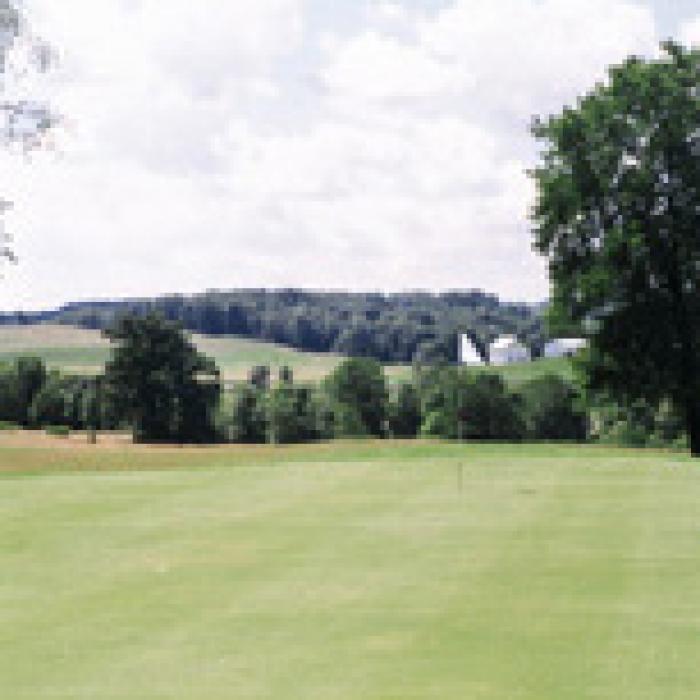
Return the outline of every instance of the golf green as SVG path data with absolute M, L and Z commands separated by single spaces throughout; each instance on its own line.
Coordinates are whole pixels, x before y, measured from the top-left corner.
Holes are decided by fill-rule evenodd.
M 0 443 L 0 698 L 7 699 L 322 699 L 647 699 L 699 698 L 700 691 L 700 464 L 679 453 L 578 446 L 445 444 L 428 442 L 348 442 L 298 447 L 164 449 L 114 445 L 94 447 L 47 441 L 37 448 L 13 444 Z

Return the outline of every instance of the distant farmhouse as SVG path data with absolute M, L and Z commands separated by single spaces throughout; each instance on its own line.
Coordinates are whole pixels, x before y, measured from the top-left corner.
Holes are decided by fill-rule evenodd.
M 544 357 L 551 358 L 570 357 L 574 355 L 580 350 L 586 346 L 587 342 L 584 338 L 557 338 L 546 343 L 544 347 Z
M 468 366 L 481 366 L 488 364 L 497 366 L 530 361 L 532 357 L 530 350 L 513 335 L 503 335 L 495 339 L 488 347 L 486 358 L 468 334 L 463 333 L 458 336 L 459 363 Z M 588 344 L 585 338 L 556 338 L 546 343 L 543 350 L 543 357 L 554 358 L 571 357 Z
M 459 339 L 459 360 L 460 364 L 471 366 L 480 366 L 485 364 L 485 360 L 472 340 L 467 334 L 460 334 Z
M 516 336 L 512 335 L 504 335 L 499 337 L 489 345 L 489 363 L 492 365 L 504 365 L 521 362 L 529 361 L 531 358 L 529 350 L 523 344 L 519 342 Z

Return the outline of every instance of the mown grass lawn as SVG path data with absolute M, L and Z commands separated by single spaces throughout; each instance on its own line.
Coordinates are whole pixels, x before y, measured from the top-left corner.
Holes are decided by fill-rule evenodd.
M 353 443 L 283 448 L 148 449 L 131 447 L 5 446 L 0 437 L 0 699 L 38 698 L 356 699 L 419 698 L 454 699 L 697 698 L 700 689 L 700 465 L 682 454 L 573 446 L 454 445 L 434 443 Z

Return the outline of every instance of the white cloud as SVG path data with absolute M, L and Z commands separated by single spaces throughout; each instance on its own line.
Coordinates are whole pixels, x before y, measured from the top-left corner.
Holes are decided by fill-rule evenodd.
M 495 140 L 488 131 L 455 117 L 442 117 L 432 120 L 406 118 L 381 118 L 376 116 L 369 122 L 352 123 L 322 122 L 302 135 L 258 136 L 243 124 L 231 129 L 228 140 L 221 146 L 229 155 L 233 190 L 239 198 L 322 198 L 336 201 L 359 193 L 387 197 L 406 195 L 419 200 L 446 197 L 462 197 L 467 190 L 481 191 L 499 177 L 502 165 Z
M 478 93 L 494 100 L 499 109 L 516 112 L 559 108 L 561 101 L 569 101 L 595 81 L 603 78 L 605 66 L 623 59 L 628 53 L 652 51 L 656 42 L 654 18 L 651 9 L 625 0 L 543 0 L 539 2 L 523 2 L 519 0 L 504 0 L 498 3 L 483 3 L 475 13 L 473 3 L 462 1 L 423 26 L 421 37 L 426 47 L 456 61 L 462 69 L 475 76 Z
M 696 48 L 700 48 L 700 14 L 698 16 L 687 21 L 682 24 L 679 31 L 679 39 L 681 43 L 688 46 L 692 46 Z
M 63 156 L 44 155 L 28 165 L 0 156 L 0 191 L 17 201 L 9 225 L 16 233 L 21 265 L 7 271 L 1 307 L 52 305 L 71 298 L 202 290 L 208 287 L 284 285 L 347 288 L 483 287 L 511 298 L 542 298 L 547 288 L 542 262 L 531 253 L 526 215 L 533 188 L 524 172 L 534 154 L 526 126 L 532 113 L 557 109 L 602 76 L 604 67 L 632 52 L 652 52 L 656 41 L 651 11 L 623 0 L 504 0 L 496 4 L 456 0 L 448 8 L 430 13 L 411 11 L 401 2 L 371 3 L 359 34 L 329 23 L 311 29 L 305 0 L 259 0 L 255 2 L 168 0 L 30 0 L 39 29 L 61 49 L 64 65 L 54 79 L 53 96 L 69 119 L 60 143 Z
M 388 33 L 379 34 L 371 29 L 336 47 L 336 56 L 323 75 L 330 92 L 380 99 L 422 96 L 432 101 L 438 96 L 457 97 L 461 92 L 472 102 L 471 111 L 499 109 L 511 114 L 558 107 L 562 100 L 570 100 L 604 76 L 604 67 L 632 53 L 653 51 L 656 41 L 654 17 L 650 8 L 625 0 L 503 0 L 497 3 L 475 3 L 470 0 L 456 0 L 450 7 L 432 16 L 414 15 L 416 41 L 402 41 Z M 463 101 L 455 99 L 450 106 L 454 109 L 465 109 Z M 405 22 L 403 14 L 396 22 Z
M 468 76 L 460 75 L 453 63 L 438 60 L 422 47 L 402 42 L 395 38 L 371 30 L 339 47 L 330 64 L 323 72 L 324 82 L 330 90 L 354 97 L 375 99 L 424 97 L 438 94 L 460 92 L 470 80 Z
M 391 23 L 405 23 L 411 20 L 410 14 L 401 3 L 384 0 L 371 5 L 368 9 L 368 19 L 370 22 L 377 21 L 385 21 Z
M 169 1 L 165 10 L 162 0 L 143 0 L 138 25 L 148 28 L 143 34 L 144 43 L 151 46 L 154 55 L 168 73 L 176 74 L 190 85 L 194 94 L 199 95 L 202 87 L 214 90 L 242 73 L 258 73 L 270 70 L 275 60 L 299 48 L 303 32 L 301 5 L 297 0 L 265 0 L 253 2 L 232 2 L 228 0 L 208 0 L 204 2 L 193 2 L 189 0 Z

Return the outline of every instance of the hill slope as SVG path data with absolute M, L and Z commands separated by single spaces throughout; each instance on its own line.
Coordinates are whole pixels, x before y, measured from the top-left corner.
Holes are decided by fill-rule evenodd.
M 171 320 L 178 320 L 190 331 L 213 335 L 230 335 L 274 342 L 310 352 L 332 352 L 347 355 L 372 356 L 384 362 L 409 362 L 417 357 L 437 357 L 456 362 L 458 333 L 469 333 L 481 348 L 500 334 L 516 334 L 536 351 L 542 347 L 545 339 L 542 304 L 509 303 L 480 291 L 456 291 L 443 293 L 411 292 L 393 294 L 334 292 L 315 292 L 299 290 L 239 290 L 226 292 L 219 291 L 190 296 L 168 296 L 151 299 L 73 303 L 56 310 L 26 315 L 0 314 L 0 324 L 48 322 L 61 323 L 96 329 L 108 327 L 120 314 L 143 314 L 154 310 Z
M 17 356 L 31 354 L 42 358 L 48 366 L 70 373 L 91 374 L 100 372 L 109 355 L 110 344 L 99 331 L 63 325 L 39 324 L 28 326 L 0 326 L 0 360 L 11 360 Z M 331 372 L 344 356 L 337 354 L 304 352 L 273 343 L 233 337 L 216 337 L 194 334 L 193 338 L 198 348 L 215 359 L 227 381 L 244 380 L 253 365 L 269 365 L 274 376 L 279 368 L 285 365 L 291 367 L 296 378 L 302 381 L 317 381 Z M 549 371 L 569 379 L 572 375 L 570 362 L 564 359 L 542 359 L 537 361 L 501 367 L 477 368 L 473 371 L 498 371 L 512 387 Z M 411 367 L 405 364 L 385 364 L 385 371 L 390 379 L 409 379 Z
M 49 367 L 60 369 L 66 372 L 91 374 L 100 372 L 109 356 L 110 344 L 99 331 L 62 325 L 41 324 L 29 326 L 0 326 L 0 360 L 10 360 L 19 355 L 31 354 L 42 358 Z M 226 380 L 238 380 L 246 378 L 251 366 L 263 364 L 269 365 L 274 374 L 282 365 L 290 366 L 299 380 L 318 380 L 330 372 L 343 357 L 327 353 L 307 353 L 275 344 L 242 338 L 204 336 L 199 334 L 193 334 L 193 339 L 198 348 L 215 359 Z

